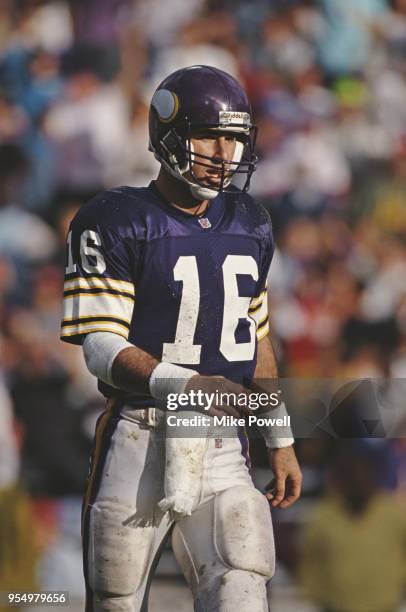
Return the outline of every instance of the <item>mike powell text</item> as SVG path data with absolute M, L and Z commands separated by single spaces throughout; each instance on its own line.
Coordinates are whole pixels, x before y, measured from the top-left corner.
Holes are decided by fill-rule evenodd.
M 282 417 L 261 416 L 251 415 L 245 418 L 239 418 L 227 415 L 219 417 L 217 416 L 212 417 L 201 415 L 195 415 L 189 418 L 185 417 L 180 417 L 173 414 L 172 415 L 168 415 L 166 421 L 168 426 L 202 427 L 216 426 L 227 427 L 233 427 L 249 425 L 250 426 L 254 424 L 258 426 L 281 427 L 290 427 L 290 416 L 286 415 Z

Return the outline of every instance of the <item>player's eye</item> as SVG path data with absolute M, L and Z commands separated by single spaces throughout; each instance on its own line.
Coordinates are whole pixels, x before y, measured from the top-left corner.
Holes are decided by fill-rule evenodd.
M 194 139 L 200 142 L 203 142 L 207 143 L 215 141 L 215 140 L 216 139 L 211 136 L 198 136 L 194 137 Z

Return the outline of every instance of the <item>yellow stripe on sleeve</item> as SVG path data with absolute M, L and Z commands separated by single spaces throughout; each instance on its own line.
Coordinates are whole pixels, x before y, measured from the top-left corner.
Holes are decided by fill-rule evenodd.
M 63 296 L 65 301 L 66 300 L 80 296 L 82 298 L 90 297 L 94 299 L 100 296 L 107 296 L 112 298 L 116 298 L 118 300 L 124 300 L 129 302 L 133 305 L 135 298 L 129 296 L 119 295 L 112 294 L 107 292 L 89 293 L 82 292 L 79 290 L 72 294 Z
M 265 289 L 258 297 L 254 298 L 251 300 L 249 308 L 250 310 L 259 306 L 262 304 L 264 297 L 267 292 L 267 289 Z
M 66 280 L 64 284 L 64 290 L 68 291 L 76 289 L 109 289 L 119 291 L 121 291 L 135 295 L 135 289 L 133 283 L 104 277 L 98 277 L 94 276 L 92 277 L 79 277 Z
M 76 317 L 64 318 L 62 322 L 63 324 L 69 322 L 73 321 L 77 321 L 81 319 L 87 319 L 102 320 L 106 317 L 110 318 L 111 319 L 115 319 L 119 322 L 124 321 L 130 324 L 131 320 L 123 317 L 119 317 L 108 313 L 104 314 L 100 314 L 92 316 L 89 316 L 85 315 Z M 115 324 L 114 320 L 112 323 Z
M 267 322 L 262 328 L 257 330 L 256 337 L 257 335 L 257 340 L 261 340 L 263 338 L 269 333 L 270 329 L 269 322 Z
M 107 331 L 121 335 L 127 339 L 129 334 L 129 329 L 122 325 L 118 323 L 110 322 L 96 321 L 93 323 L 80 323 L 74 325 L 64 326 L 61 331 L 61 337 L 67 337 L 71 336 L 78 335 L 100 331 Z

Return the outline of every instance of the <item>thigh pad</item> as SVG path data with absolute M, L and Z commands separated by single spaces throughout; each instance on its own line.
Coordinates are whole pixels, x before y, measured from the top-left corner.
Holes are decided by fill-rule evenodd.
M 275 558 L 272 522 L 268 502 L 261 493 L 252 487 L 244 486 L 237 486 L 222 492 L 200 507 L 190 516 L 182 518 L 175 526 L 173 534 L 173 549 L 186 578 L 193 589 L 205 582 L 232 569 L 250 571 L 270 578 L 274 575 Z

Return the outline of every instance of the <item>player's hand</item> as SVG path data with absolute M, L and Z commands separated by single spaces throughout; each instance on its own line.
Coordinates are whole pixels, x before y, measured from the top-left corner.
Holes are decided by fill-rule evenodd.
M 204 405 L 198 408 L 203 414 L 220 417 L 229 415 L 239 418 L 253 413 L 248 407 L 248 399 L 250 391 L 241 385 L 235 383 L 223 377 L 215 376 L 207 376 L 195 375 L 190 378 L 185 389 L 185 393 L 192 391 L 198 392 L 199 390 L 208 395 L 214 394 L 214 397 L 220 397 L 220 394 L 228 394 L 229 398 L 223 398 L 223 402 L 213 402 L 209 409 L 205 409 Z M 243 400 L 243 395 L 247 398 L 245 402 Z M 240 398 L 240 406 L 237 402 L 238 398 Z
M 301 471 L 297 460 L 293 446 L 277 449 L 269 449 L 269 458 L 271 468 L 274 474 L 274 478 L 266 487 L 266 491 L 265 495 L 273 507 L 284 509 L 289 507 L 298 500 L 301 491 L 302 477 Z

